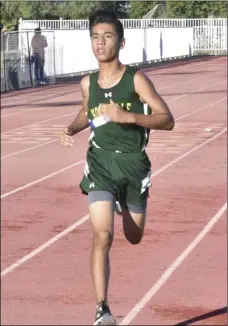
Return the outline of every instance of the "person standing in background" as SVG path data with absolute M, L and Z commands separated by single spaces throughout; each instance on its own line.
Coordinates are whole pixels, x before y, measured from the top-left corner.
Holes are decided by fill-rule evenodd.
M 7 32 L 7 29 L 5 25 L 3 24 L 1 24 L 1 33 Z
M 45 84 L 44 79 L 44 70 L 45 54 L 45 50 L 44 50 L 48 45 L 46 37 L 41 34 L 41 30 L 40 28 L 36 28 L 35 30 L 35 34 L 32 39 L 31 43 L 32 55 L 32 63 L 34 63 L 34 72 L 36 80 L 37 85 L 43 85 Z

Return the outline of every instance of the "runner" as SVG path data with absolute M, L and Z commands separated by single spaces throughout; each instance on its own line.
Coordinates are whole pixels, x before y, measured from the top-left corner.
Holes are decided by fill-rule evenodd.
M 150 129 L 163 130 L 172 130 L 174 126 L 174 119 L 167 105 L 156 91 L 152 82 L 138 69 L 122 64 L 119 59 L 119 52 L 125 45 L 123 25 L 112 11 L 106 10 L 98 10 L 90 16 L 89 27 L 93 52 L 99 64 L 99 71 L 84 77 L 81 81 L 81 87 L 83 98 L 83 106 L 75 119 L 67 128 L 60 132 L 60 143 L 65 146 L 72 146 L 74 142 L 73 136 L 90 125 L 91 129 L 85 167 L 85 173 L 80 185 L 82 192 L 88 196 L 89 212 L 93 228 L 93 245 L 91 255 L 91 271 L 97 302 L 97 306 L 94 325 L 116 325 L 115 319 L 111 313 L 108 303 L 108 286 L 110 273 L 109 254 L 113 238 L 114 215 L 117 201 L 121 207 L 122 213 L 124 234 L 129 242 L 134 245 L 140 243 L 143 236 L 146 216 L 147 200 L 151 183 L 151 163 L 145 151 L 149 138 Z

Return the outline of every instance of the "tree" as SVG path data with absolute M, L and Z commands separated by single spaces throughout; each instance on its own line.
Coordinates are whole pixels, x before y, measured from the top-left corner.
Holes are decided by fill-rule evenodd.
M 126 5 L 127 1 L 82 1 L 72 2 L 62 1 L 58 6 L 57 11 L 59 16 L 65 19 L 88 19 L 88 18 L 92 11 L 99 8 L 103 8 L 110 9 L 114 10 L 119 18 L 122 18 L 127 16 Z
M 18 18 L 18 12 L 20 4 L 21 3 L 17 2 L 3 1 L 5 2 L 1 2 L 1 23 L 5 25 L 6 26 L 8 30 L 15 29 L 16 25 L 17 27 L 18 19 L 21 17 L 19 16 Z
M 2 22 L 6 25 L 9 30 L 16 30 L 18 25 L 18 21 L 21 17 L 25 19 L 40 19 L 41 16 L 44 19 L 54 19 L 58 18 L 54 15 L 55 9 L 54 10 L 55 3 L 51 2 L 37 1 L 11 1 L 7 1 L 1 2 L 1 18 Z
M 107 8 L 112 9 L 115 11 L 119 18 L 127 18 L 127 5 L 128 1 L 66 1 L 62 0 L 56 1 L 45 0 L 33 1 L 29 0 L 25 1 L 14 1 L 6 0 L 1 2 L 1 21 L 6 25 L 9 30 L 13 30 L 17 29 L 18 21 L 20 17 L 27 19 L 35 19 L 39 20 L 46 19 L 58 19 L 61 17 L 64 19 L 87 19 L 92 11 L 97 8 Z
M 214 17 L 220 17 L 227 18 L 228 8 L 228 3 L 223 1 L 217 1 L 213 3 L 213 2 L 210 3 L 211 11 L 211 15 Z
M 223 1 L 168 1 L 166 2 L 166 6 L 167 16 L 170 18 L 208 18 L 209 16 L 218 17 L 226 17 L 227 15 L 227 3 Z
M 129 18 L 141 19 L 141 18 L 157 5 L 161 1 L 130 1 L 129 16 Z

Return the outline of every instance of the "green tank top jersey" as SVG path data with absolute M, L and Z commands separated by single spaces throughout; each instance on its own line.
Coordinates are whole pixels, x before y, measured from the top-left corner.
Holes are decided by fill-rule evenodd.
M 91 146 L 113 152 L 126 153 L 140 152 L 144 150 L 148 142 L 149 136 L 149 130 L 134 124 L 121 124 L 103 121 L 98 123 L 99 126 L 95 127 L 94 128 L 95 122 L 99 121 L 98 108 L 99 104 L 106 103 L 110 103 L 110 99 L 119 104 L 124 109 L 130 112 L 138 113 L 147 115 L 152 113 L 151 112 L 150 108 L 145 104 L 141 102 L 139 96 L 136 94 L 134 86 L 134 76 L 138 69 L 127 65 L 122 78 L 116 86 L 106 89 L 101 88 L 98 83 L 98 72 L 94 73 L 90 75 L 89 101 L 88 102 L 88 118 L 92 126 L 89 141 Z

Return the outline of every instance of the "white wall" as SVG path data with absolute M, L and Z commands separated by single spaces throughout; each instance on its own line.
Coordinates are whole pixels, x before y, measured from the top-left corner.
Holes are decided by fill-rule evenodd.
M 141 63 L 149 61 L 175 57 L 189 55 L 193 46 L 193 28 L 150 28 L 146 29 L 125 29 L 126 46 L 120 52 L 120 59 L 124 64 Z M 46 36 L 48 42 L 48 46 L 45 50 L 45 73 L 47 77 L 55 75 L 62 75 L 93 70 L 98 68 L 97 62 L 92 52 L 90 38 L 88 30 L 59 30 L 47 31 L 43 30 L 42 34 Z M 19 46 L 22 57 L 28 56 L 27 45 L 27 34 L 24 30 L 19 33 Z M 29 74 L 28 63 L 23 59 L 22 65 L 24 72 L 20 74 L 23 80 L 23 84 L 30 79 Z M 30 31 L 28 35 L 29 42 L 31 45 L 31 39 L 35 31 Z
M 120 52 L 120 59 L 124 64 L 139 63 L 157 59 L 170 58 L 180 56 L 189 55 L 190 51 L 193 47 L 193 28 L 150 28 L 148 29 L 126 29 L 125 32 L 126 45 Z M 55 51 L 56 75 L 63 74 L 67 74 L 97 69 L 98 67 L 96 60 L 92 52 L 88 30 L 55 30 Z

